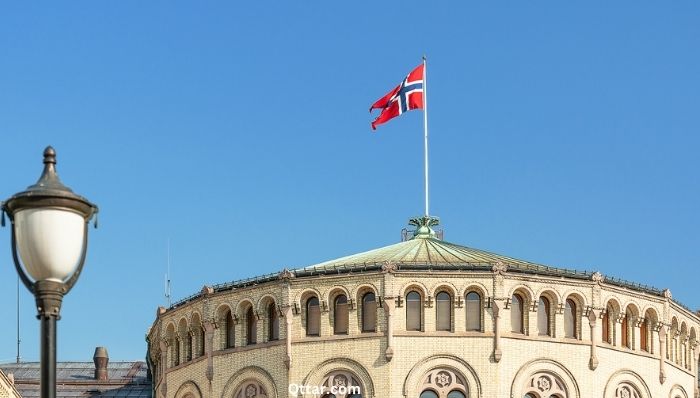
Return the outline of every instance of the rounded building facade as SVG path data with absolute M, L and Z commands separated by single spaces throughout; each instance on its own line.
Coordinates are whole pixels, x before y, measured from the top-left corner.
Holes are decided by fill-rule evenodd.
M 149 365 L 154 378 L 154 396 L 161 398 L 312 398 L 404 397 L 409 398 L 477 398 L 496 397 L 529 398 L 697 398 L 699 316 L 672 299 L 670 292 L 606 278 L 599 273 L 587 273 L 550 267 L 445 242 L 430 229 L 431 218 L 415 219 L 418 227 L 411 239 L 386 247 L 295 270 L 209 287 L 167 309 L 161 307 L 147 336 Z

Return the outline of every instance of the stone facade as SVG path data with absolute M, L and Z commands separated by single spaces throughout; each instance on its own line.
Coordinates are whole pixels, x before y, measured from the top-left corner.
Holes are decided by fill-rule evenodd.
M 600 274 L 573 277 L 541 272 L 525 273 L 500 261 L 480 270 L 414 269 L 389 262 L 373 269 L 353 267 L 350 271 L 311 275 L 284 271 L 278 277 L 216 291 L 206 286 L 196 298 L 166 310 L 161 307 L 148 334 L 149 354 L 157 398 L 247 398 L 320 397 L 317 390 L 302 391 L 293 386 L 357 385 L 363 397 L 418 397 L 607 398 L 697 398 L 699 316 L 674 301 L 668 290 L 660 294 L 607 280 Z M 346 295 L 349 321 L 347 334 L 334 334 L 335 298 L 339 295 Z M 375 331 L 362 331 L 364 298 L 369 291 L 377 298 Z M 408 292 L 418 292 L 420 298 L 420 330 L 407 330 Z M 309 299 L 317 298 L 321 322 L 318 336 L 308 336 Z M 449 295 L 449 330 L 438 330 L 438 298 L 441 292 Z M 475 316 L 474 307 L 468 310 L 467 294 L 478 292 L 478 330 L 467 330 L 467 316 Z M 272 326 L 279 325 L 279 339 L 270 339 Z M 228 310 L 234 327 L 231 334 L 227 324 Z M 246 333 L 254 329 L 254 345 Z M 348 398 L 351 394 L 336 393 L 335 398 Z
M 12 375 L 7 376 L 0 369 L 0 398 L 21 398 L 19 392 L 15 389 L 14 384 L 14 379 Z

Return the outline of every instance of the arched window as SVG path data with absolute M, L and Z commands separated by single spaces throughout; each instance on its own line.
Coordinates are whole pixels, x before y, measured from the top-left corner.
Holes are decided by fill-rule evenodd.
M 271 302 L 268 306 L 267 310 L 268 314 L 268 341 L 274 341 L 279 339 L 279 314 L 276 306 L 274 302 Z
M 511 302 L 510 314 L 511 322 L 511 332 L 516 333 L 524 334 L 524 321 L 523 300 L 521 296 L 517 293 L 512 295 Z
M 601 324 L 602 342 L 610 344 L 612 343 L 612 335 L 610 325 L 610 317 L 612 309 L 611 307 L 607 307 L 605 311 L 601 320 Z
M 235 347 L 235 326 L 231 311 L 230 310 L 226 312 L 225 321 L 225 330 L 224 328 L 226 334 L 225 339 L 225 348 L 230 348 Z
M 538 303 L 537 319 L 538 323 L 538 334 L 542 336 L 551 336 L 550 319 L 550 304 L 549 300 L 545 297 L 540 296 Z
M 461 375 L 449 369 L 437 369 L 427 374 L 421 387 L 421 391 L 420 398 L 465 398 L 468 391 L 467 383 Z
M 247 382 L 246 382 L 237 388 L 233 395 L 233 398 L 267 398 L 268 394 L 264 387 L 257 381 L 252 380 Z
M 481 311 L 482 307 L 481 300 L 481 296 L 476 292 L 471 291 L 466 296 L 466 330 L 471 331 L 481 331 Z
M 185 355 L 185 360 L 187 361 L 191 361 L 192 359 L 193 354 L 194 350 L 193 341 L 193 332 L 188 331 L 186 334 L 186 338 L 185 340 L 186 344 Z
M 176 337 L 175 342 L 174 365 L 176 366 L 180 364 L 180 354 L 181 352 L 180 347 L 181 341 L 180 337 Z
M 644 318 L 640 326 L 640 348 L 642 351 L 649 352 L 649 346 L 648 342 L 649 338 L 649 323 L 648 319 Z
M 439 331 L 450 331 L 452 322 L 452 302 L 451 295 L 444 291 L 437 294 L 436 299 L 436 329 Z
M 578 338 L 578 334 L 577 315 L 577 307 L 575 302 L 571 299 L 567 299 L 565 303 L 564 316 L 564 320 L 565 338 Z
M 522 391 L 525 393 L 524 398 L 568 398 L 566 387 L 561 378 L 556 374 L 548 372 L 539 372 L 528 378 Z
M 420 294 L 415 291 L 410 291 L 406 296 L 406 330 L 411 331 L 421 331 L 422 315 L 422 299 Z
M 334 334 L 348 334 L 349 317 L 347 301 L 347 297 L 341 294 L 336 297 L 334 301 Z
M 307 336 L 320 336 L 320 309 L 319 302 L 318 298 L 314 296 L 308 299 L 306 305 L 306 332 Z
M 362 301 L 362 332 L 376 332 L 376 316 L 377 308 L 375 294 L 371 292 L 364 294 Z
M 254 312 L 252 306 L 247 309 L 246 315 L 246 341 L 248 345 L 256 344 L 257 340 L 257 317 Z
M 334 390 L 335 395 L 331 394 L 325 395 L 321 397 L 336 398 L 362 398 L 363 391 L 362 390 L 361 385 L 358 379 L 354 374 L 344 371 L 335 371 L 325 377 L 321 385 L 325 388 L 326 391 L 330 390 Z
M 629 316 L 626 312 L 622 320 L 621 329 L 621 342 L 623 347 L 630 348 L 631 346 L 629 336 L 629 319 L 628 321 Z

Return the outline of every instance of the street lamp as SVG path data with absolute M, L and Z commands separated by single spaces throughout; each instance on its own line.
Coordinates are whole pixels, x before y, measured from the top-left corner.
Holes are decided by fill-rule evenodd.
M 4 213 L 8 215 L 12 225 L 12 252 L 16 270 L 28 290 L 34 294 L 41 328 L 41 398 L 56 398 L 56 322 L 60 317 L 60 309 L 63 296 L 69 292 L 77 280 L 83 267 L 87 249 L 88 225 L 91 219 L 98 211 L 97 206 L 77 194 L 61 183 L 55 169 L 56 151 L 50 146 L 44 150 L 44 170 L 37 183 L 14 195 L 0 206 L 2 222 L 4 227 Z

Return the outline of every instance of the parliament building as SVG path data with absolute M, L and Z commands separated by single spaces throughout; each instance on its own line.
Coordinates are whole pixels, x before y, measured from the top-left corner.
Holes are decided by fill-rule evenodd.
M 443 241 L 436 219 L 426 216 L 410 220 L 414 228 L 399 243 L 306 267 L 203 288 L 200 292 L 159 311 L 147 334 L 149 367 L 153 376 L 154 397 L 161 398 L 678 398 L 697 397 L 700 316 L 672 298 L 671 292 L 591 273 L 547 266 Z

